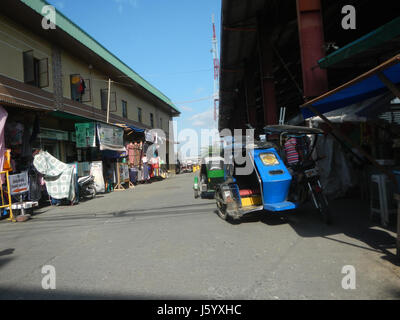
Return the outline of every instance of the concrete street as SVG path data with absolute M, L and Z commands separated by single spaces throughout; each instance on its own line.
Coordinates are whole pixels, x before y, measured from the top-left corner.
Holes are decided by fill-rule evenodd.
M 181 174 L 159 182 L 138 186 L 134 189 L 102 195 L 73 207 L 67 206 L 41 208 L 31 221 L 23 223 L 0 222 L 0 299 L 161 299 L 400 299 L 400 269 L 393 260 L 395 233 L 369 224 L 367 204 L 342 199 L 332 202 L 335 221 L 334 226 L 325 226 L 311 208 L 305 208 L 289 216 L 288 221 L 272 215 L 255 216 L 239 224 L 230 224 L 217 217 L 215 200 L 194 199 L 192 187 L 193 174 Z M 43 265 L 53 265 L 56 270 L 56 290 L 44 290 L 41 285 Z M 356 289 L 344 290 L 341 285 L 344 276 L 341 272 L 344 265 L 353 265 L 356 270 Z

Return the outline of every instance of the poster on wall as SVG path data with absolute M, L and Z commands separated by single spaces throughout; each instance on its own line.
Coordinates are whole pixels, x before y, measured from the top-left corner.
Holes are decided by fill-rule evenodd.
M 100 150 L 111 150 L 123 152 L 127 152 L 123 144 L 123 138 L 124 132 L 123 128 L 113 126 L 101 123 L 97 123 L 97 132 L 100 146 Z
M 76 143 L 76 147 L 79 148 L 96 147 L 95 122 L 90 122 L 88 123 L 77 123 L 75 124 L 75 128 L 76 138 L 75 136 Z

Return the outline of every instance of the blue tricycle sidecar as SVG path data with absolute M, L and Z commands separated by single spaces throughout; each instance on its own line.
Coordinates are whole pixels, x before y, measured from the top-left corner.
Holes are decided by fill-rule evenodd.
M 280 212 L 295 209 L 296 204 L 287 200 L 292 177 L 285 165 L 278 152 L 276 147 L 270 142 L 263 142 L 257 141 L 251 147 L 244 144 L 233 144 L 224 149 L 225 154 L 234 154 L 240 149 L 242 157 L 247 159 L 242 165 L 238 165 L 233 156 L 225 167 L 225 181 L 218 186 L 215 196 L 217 204 L 219 216 L 225 220 L 232 218 L 239 219 L 243 216 L 251 212 L 265 210 L 272 212 Z

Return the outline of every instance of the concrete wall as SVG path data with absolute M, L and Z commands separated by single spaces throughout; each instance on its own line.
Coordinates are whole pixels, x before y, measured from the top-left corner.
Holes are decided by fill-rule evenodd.
M 34 57 L 38 59 L 48 58 L 49 86 L 41 89 L 51 92 L 53 91 L 52 67 L 52 53 L 51 44 L 34 35 L 34 34 L 16 24 L 12 21 L 4 16 L 0 15 L 0 73 L 5 76 L 22 82 L 24 81 L 23 62 L 23 52 L 33 50 Z
M 101 89 L 108 89 L 108 79 L 107 75 L 96 69 L 90 69 L 88 64 L 80 61 L 68 53 L 62 52 L 62 58 L 63 92 L 64 97 L 71 98 L 70 87 L 69 83 L 71 74 L 80 74 L 83 79 L 90 80 L 91 94 L 91 101 L 85 103 L 101 110 Z M 129 88 L 128 86 L 117 84 L 118 80 L 112 79 L 111 88 L 111 93 L 116 92 L 117 106 L 117 111 L 112 113 L 122 117 L 122 100 L 127 101 L 127 115 L 129 120 L 139 121 L 138 116 L 138 108 L 142 108 L 142 123 L 146 125 L 150 126 L 150 114 L 153 113 L 154 119 L 154 128 L 160 128 L 160 117 L 162 120 L 162 130 L 168 131 L 168 125 L 169 116 L 151 103 L 134 94 Z
M 0 74 L 5 76 L 23 82 L 24 81 L 23 56 L 23 51 L 33 50 L 35 58 L 39 59 L 48 58 L 49 86 L 42 89 L 53 93 L 54 82 L 52 73 L 60 69 L 60 60 L 53 66 L 54 50 L 59 54 L 59 48 L 52 48 L 52 44 L 38 37 L 6 17 L 0 15 Z M 66 98 L 71 99 L 70 75 L 75 74 L 80 74 L 85 80 L 90 79 L 91 95 L 91 101 L 84 103 L 100 110 L 101 108 L 101 100 L 100 89 L 107 89 L 107 82 L 108 76 L 100 71 L 89 67 L 89 64 L 76 56 L 61 50 L 61 75 L 54 77 L 59 81 L 59 76 L 61 76 L 62 87 L 58 90 Z M 168 122 L 170 118 L 168 114 L 162 111 L 152 103 L 138 96 L 127 87 L 114 82 L 111 87 L 111 92 L 116 92 L 117 102 L 117 111 L 114 113 L 122 117 L 122 100 L 127 101 L 127 109 L 128 119 L 138 121 L 138 108 L 142 108 L 142 123 L 150 127 L 150 114 L 152 113 L 154 117 L 154 128 L 160 128 L 160 117 L 162 120 L 162 129 L 168 132 Z M 118 79 L 111 79 L 117 82 Z

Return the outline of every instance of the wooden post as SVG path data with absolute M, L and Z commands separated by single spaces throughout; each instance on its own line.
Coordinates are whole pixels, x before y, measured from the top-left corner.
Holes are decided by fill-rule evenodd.
M 121 191 L 126 189 L 122 186 L 122 183 L 120 173 L 120 163 L 118 162 L 116 162 L 117 176 L 117 184 L 114 189 L 116 191 Z
M 108 84 L 108 91 L 107 106 L 107 123 L 109 123 L 109 119 L 110 107 L 110 94 L 111 84 L 111 80 L 109 77 Z

